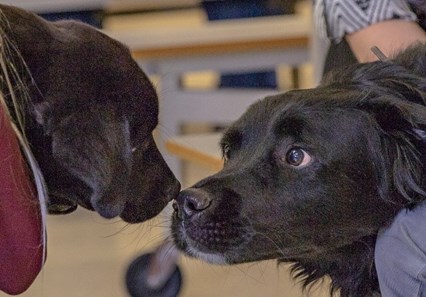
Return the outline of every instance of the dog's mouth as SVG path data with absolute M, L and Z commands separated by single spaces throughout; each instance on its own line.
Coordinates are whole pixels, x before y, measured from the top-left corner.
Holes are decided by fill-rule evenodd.
M 236 221 L 220 219 L 207 221 L 192 221 L 179 218 L 178 212 L 176 210 L 173 216 L 172 233 L 176 246 L 190 256 L 201 259 L 212 264 L 232 264 L 238 262 L 246 262 L 239 258 L 239 250 L 245 246 L 252 239 L 252 233 L 245 227 L 243 223 Z
M 173 236 L 175 243 L 178 248 L 189 256 L 200 259 L 213 264 L 229 264 L 226 258 L 224 251 L 220 252 L 214 249 L 214 246 L 218 246 L 218 243 L 222 241 L 219 235 L 215 234 L 215 230 L 201 229 L 197 231 L 195 228 L 191 228 L 190 227 L 188 231 L 183 220 L 179 222 L 174 221 L 172 230 Z M 213 246 L 209 246 L 209 243 L 213 243 Z
M 152 191 L 138 191 L 132 192 L 118 196 L 116 199 L 107 201 L 98 201 L 92 198 L 92 192 L 89 187 L 85 185 L 81 182 L 78 186 L 70 187 L 69 185 L 53 185 L 49 192 L 49 198 L 47 202 L 47 207 L 49 214 L 58 215 L 63 215 L 68 214 L 76 210 L 78 206 L 82 207 L 88 210 L 95 211 L 102 217 L 107 218 L 119 217 L 126 222 L 131 224 L 138 223 L 151 219 L 160 213 L 173 198 L 177 196 L 180 190 L 180 183 L 177 181 L 173 182 L 169 181 L 167 186 L 156 188 Z
M 295 243 L 291 244 L 285 244 L 277 240 L 274 240 L 275 236 L 268 234 L 267 230 L 259 231 L 260 226 L 256 227 L 254 223 L 247 219 L 237 218 L 228 219 L 217 217 L 195 217 L 190 218 L 182 217 L 174 203 L 175 210 L 172 219 L 172 235 L 176 246 L 187 255 L 207 262 L 212 264 L 227 265 L 274 259 L 286 262 L 293 261 L 300 259 L 308 259 L 325 252 L 318 248 L 310 245 L 303 245 Z
M 55 214 L 53 215 L 59 214 L 61 215 L 68 214 L 76 210 L 78 205 L 71 199 L 69 199 L 69 195 L 65 195 L 59 192 L 53 191 L 52 190 L 49 194 L 49 199 L 47 203 L 47 209 L 50 215 L 51 214 Z
M 212 264 L 227 265 L 258 261 L 262 260 L 275 259 L 285 262 L 294 261 L 300 259 L 309 259 L 321 253 L 321 251 L 311 247 L 279 247 L 277 242 L 272 242 L 271 239 L 248 228 L 241 225 L 232 227 L 228 230 L 212 227 L 217 223 L 210 223 L 203 227 L 197 227 L 183 220 L 179 220 L 175 213 L 172 226 L 172 233 L 176 246 L 186 254 L 191 257 L 197 258 Z
M 188 234 L 182 222 L 175 227 L 173 231 L 173 235 L 176 245 L 180 250 L 184 252 L 189 256 L 206 261 L 213 264 L 228 264 L 228 261 L 223 253 L 216 252 L 207 247 L 206 244 L 193 239 Z M 204 242 L 209 239 L 206 238 L 201 240 Z
M 180 190 L 181 186 L 179 182 L 173 177 L 166 183 L 168 184 L 161 187 L 155 187 L 145 193 L 139 192 L 140 195 L 134 195 L 132 199 L 128 199 L 123 210 L 119 215 L 121 219 L 130 224 L 139 223 L 151 219 L 159 214 L 167 205 L 167 204 L 177 196 Z

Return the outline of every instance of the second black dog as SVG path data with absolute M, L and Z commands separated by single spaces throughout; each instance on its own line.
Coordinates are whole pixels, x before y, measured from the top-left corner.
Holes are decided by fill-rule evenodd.
M 426 78 L 426 46 L 420 45 L 408 50 L 393 60 L 357 65 L 332 75 L 317 88 L 293 91 L 264 99 L 250 107 L 248 111 L 228 129 L 221 142 L 225 163 L 222 171 L 201 181 L 180 194 L 176 201 L 172 230 L 177 246 L 188 254 L 213 263 L 230 264 L 270 259 L 293 263 L 294 276 L 304 279 L 305 286 L 328 274 L 332 280 L 332 291 L 340 290 L 341 297 L 356 297 L 375 296 L 379 291 L 374 264 L 374 249 L 378 230 L 388 225 L 400 209 L 413 207 L 425 198 L 426 128 Z
M 132 58 L 128 48 L 92 27 L 73 21 L 48 22 L 29 12 L 10 6 L 0 5 L 2 48 L 10 75 L 8 86 L 6 77 L 0 77 L 0 87 L 11 110 L 18 106 L 21 110 L 25 133 L 46 181 L 49 192 L 49 213 L 69 213 L 79 205 L 97 212 L 108 219 L 117 216 L 130 223 L 142 222 L 156 215 L 178 194 L 180 186 L 157 149 L 152 133 L 158 122 L 158 102 L 156 93 L 148 78 Z M 12 103 L 14 98 L 8 91 L 13 91 L 17 97 L 28 99 Z

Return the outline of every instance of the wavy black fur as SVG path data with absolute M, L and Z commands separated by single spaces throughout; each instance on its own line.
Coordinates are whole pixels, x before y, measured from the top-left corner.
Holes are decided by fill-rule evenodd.
M 189 254 L 215 263 L 220 262 L 231 264 L 275 258 L 280 262 L 293 263 L 293 276 L 301 281 L 306 289 L 325 276 L 331 277 L 331 293 L 340 292 L 342 297 L 365 297 L 380 296 L 374 261 L 375 242 L 379 230 L 386 227 L 401 209 L 409 210 L 425 199 L 426 129 L 426 44 L 416 44 L 391 60 L 355 65 L 331 74 L 315 89 L 297 90 L 266 98 L 251 106 L 246 113 L 229 128 L 222 141 L 226 165 L 222 171 L 201 181 L 188 190 L 183 191 L 177 200 L 173 228 L 175 241 L 180 248 Z M 312 158 L 306 166 L 291 165 L 301 153 Z M 239 237 L 240 241 L 230 239 Z
M 62 214 L 74 211 L 78 205 L 97 212 L 107 218 L 119 216 L 129 223 L 143 222 L 158 214 L 179 191 L 180 185 L 158 151 L 152 133 L 158 122 L 158 101 L 155 89 L 143 71 L 133 59 L 127 47 L 94 28 L 79 22 L 69 20 L 49 22 L 30 12 L 11 6 L 0 4 L 0 17 L 2 58 L 7 64 L 17 102 L 13 102 L 6 80 L 0 77 L 0 90 L 12 112 L 17 108 L 21 110 L 24 130 L 43 175 L 49 191 L 48 207 L 49 213 Z
M 406 207 L 411 208 L 426 198 L 425 187 L 426 141 L 424 132 L 426 128 L 426 92 L 426 45 L 418 44 L 411 47 L 390 61 L 369 63 L 358 65 L 333 73 L 319 87 L 331 88 L 349 84 L 366 92 L 365 97 L 356 102 L 357 107 L 373 114 L 380 128 L 384 132 L 381 139 L 385 155 L 377 156 L 383 164 L 378 176 L 380 197 L 387 203 L 395 204 L 400 208 Z M 327 275 L 331 277 L 332 283 L 331 294 L 339 290 L 342 297 L 353 297 L 380 296 L 376 272 L 374 266 L 374 249 L 376 238 L 375 234 L 334 251 L 323 258 L 312 261 L 301 259 L 296 261 L 292 268 L 293 275 L 303 280 L 304 288 Z

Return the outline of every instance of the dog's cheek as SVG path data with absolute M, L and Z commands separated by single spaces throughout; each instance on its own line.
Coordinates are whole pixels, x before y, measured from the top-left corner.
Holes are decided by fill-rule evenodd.
M 81 180 L 91 188 L 92 192 L 91 197 L 87 199 L 94 209 L 107 219 L 119 215 L 124 207 L 125 200 L 123 198 L 125 197 L 126 179 L 129 169 L 125 162 L 121 162 L 118 160 L 108 159 L 107 156 L 98 154 L 100 150 L 92 142 L 88 147 L 84 144 L 72 145 L 61 142 L 54 138 L 53 145 L 53 153 L 57 161 L 74 176 Z M 111 164 L 112 161 L 117 164 Z
M 85 183 L 92 191 L 91 198 L 87 197 L 94 209 L 103 217 L 111 218 L 121 214 L 125 204 L 127 183 L 131 168 L 131 154 L 128 125 L 119 119 L 111 111 L 103 110 L 89 110 L 85 112 L 73 114 L 65 118 L 57 125 L 52 133 L 52 154 L 57 162 L 74 176 Z

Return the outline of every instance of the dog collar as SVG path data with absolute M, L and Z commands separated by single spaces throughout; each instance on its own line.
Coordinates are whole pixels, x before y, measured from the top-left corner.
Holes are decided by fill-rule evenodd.
M 40 271 L 42 267 L 44 249 L 42 237 L 42 227 L 40 205 L 24 159 L 21 153 L 19 144 L 8 117 L 0 105 L 0 264 L 0 290 L 10 294 L 19 294 L 25 291 L 32 283 Z

